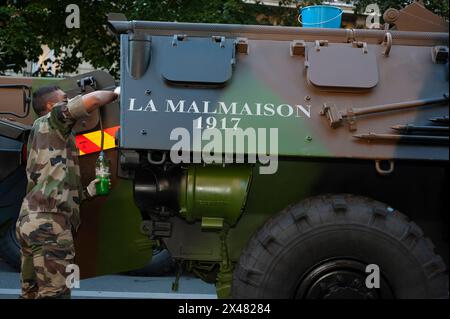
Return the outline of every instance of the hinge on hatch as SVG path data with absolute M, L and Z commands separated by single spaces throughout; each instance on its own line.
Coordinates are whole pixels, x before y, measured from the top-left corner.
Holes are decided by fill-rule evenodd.
M 172 45 L 173 46 L 177 46 L 178 42 L 183 41 L 187 38 L 187 35 L 185 34 L 175 34 L 174 36 L 173 34 Z
M 224 48 L 225 46 L 225 37 L 223 36 L 212 36 L 212 40 L 217 43 L 219 43 L 221 48 Z
M 306 44 L 304 40 L 293 40 L 290 45 L 290 55 L 292 56 L 296 55 L 305 56 L 306 46 Z
M 316 40 L 315 43 L 315 47 L 316 51 L 320 51 L 320 47 L 327 46 L 328 46 L 329 42 L 328 40 Z
M 236 52 L 239 53 L 247 54 L 249 53 L 249 49 L 248 40 L 247 38 L 236 38 L 235 42 Z
M 440 64 L 445 64 L 448 62 L 449 58 L 449 48 L 446 46 L 436 46 L 432 47 L 432 59 L 433 63 Z
M 363 49 L 363 53 L 366 54 L 368 53 L 368 47 L 366 42 L 356 41 L 355 41 L 351 44 L 353 44 L 353 47 L 357 48 L 361 48 Z

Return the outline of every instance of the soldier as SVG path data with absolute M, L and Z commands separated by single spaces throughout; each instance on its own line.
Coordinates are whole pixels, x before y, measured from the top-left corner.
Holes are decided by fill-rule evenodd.
M 99 180 L 93 180 L 84 190 L 80 181 L 80 171 L 78 163 L 78 152 L 75 142 L 75 136 L 72 129 L 78 119 L 88 116 L 94 110 L 117 99 L 119 92 L 119 87 L 114 91 L 97 91 L 68 100 L 66 93 L 56 86 L 40 88 L 33 95 L 33 107 L 39 118 L 34 122 L 28 141 L 28 158 L 26 170 L 28 180 L 27 191 L 16 226 L 16 234 L 21 246 L 22 259 L 21 270 L 21 278 L 22 298 L 70 298 L 70 290 L 66 285 L 66 266 L 73 263 L 75 254 L 72 232 L 77 230 L 80 224 L 79 206 L 82 201 L 96 195 L 96 184 Z

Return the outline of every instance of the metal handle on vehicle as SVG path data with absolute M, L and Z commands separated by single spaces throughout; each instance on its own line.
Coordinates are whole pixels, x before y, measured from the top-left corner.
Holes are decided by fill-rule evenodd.
M 378 173 L 383 176 L 386 176 L 392 174 L 394 171 L 394 161 L 392 160 L 375 160 L 375 166 L 377 173 Z M 381 166 L 381 162 L 385 162 L 389 163 L 389 168 L 387 169 L 383 169 Z
M 385 33 L 384 38 L 382 44 L 385 48 L 382 52 L 386 57 L 390 55 L 389 54 L 391 50 L 393 40 L 392 39 L 392 35 L 390 32 L 386 32 L 388 33 Z

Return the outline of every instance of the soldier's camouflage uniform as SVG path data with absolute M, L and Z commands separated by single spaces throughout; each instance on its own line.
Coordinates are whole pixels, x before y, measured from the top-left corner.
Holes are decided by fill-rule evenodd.
M 26 168 L 28 180 L 27 191 L 16 226 L 16 235 L 21 245 L 22 261 L 21 283 L 22 287 L 22 298 L 70 297 L 70 290 L 66 285 L 66 278 L 71 273 L 66 273 L 66 266 L 73 263 L 75 254 L 72 230 L 76 231 L 80 224 L 79 206 L 82 200 L 86 198 L 86 191 L 82 189 L 78 159 L 78 152 L 75 142 L 75 136 L 72 129 L 77 119 L 87 115 L 80 95 L 66 102 L 57 103 L 48 114 L 39 118 L 35 121 L 28 140 L 28 159 Z

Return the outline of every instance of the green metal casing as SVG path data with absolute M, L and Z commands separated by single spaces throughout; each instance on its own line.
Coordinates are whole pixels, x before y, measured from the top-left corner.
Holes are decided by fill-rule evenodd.
M 217 218 L 222 219 L 231 226 L 235 224 L 243 211 L 251 178 L 252 169 L 249 165 L 224 167 L 217 165 L 215 166 L 190 166 L 182 179 L 180 189 L 180 214 L 190 222 L 204 218 L 202 223 L 207 228 L 220 228 L 220 221 L 216 220 Z

